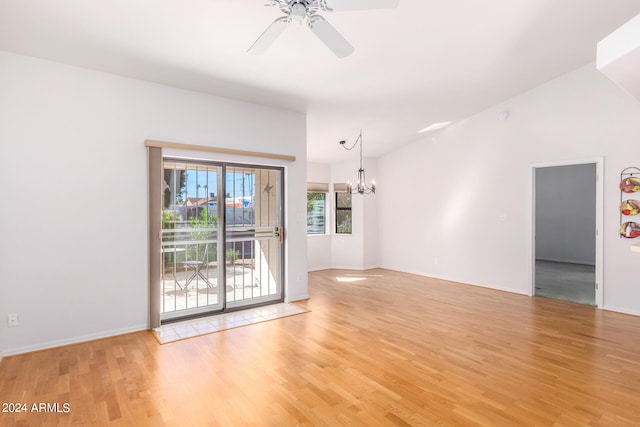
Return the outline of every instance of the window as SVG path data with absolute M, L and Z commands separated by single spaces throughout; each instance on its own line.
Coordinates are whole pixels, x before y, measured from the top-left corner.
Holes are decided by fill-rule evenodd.
M 327 210 L 327 196 L 329 187 L 328 183 L 307 182 L 307 235 L 318 235 L 327 234 L 327 229 L 328 219 L 326 214 Z
M 326 193 L 322 192 L 315 192 L 307 191 L 307 235 L 318 234 L 326 234 Z
M 352 234 L 352 197 L 350 193 L 346 192 L 336 192 L 336 234 Z

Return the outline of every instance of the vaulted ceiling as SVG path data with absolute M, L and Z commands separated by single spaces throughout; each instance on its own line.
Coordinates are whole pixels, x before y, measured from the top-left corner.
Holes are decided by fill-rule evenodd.
M 595 60 L 597 42 L 640 12 L 640 0 L 400 0 L 396 9 L 324 12 L 320 13 L 356 48 L 354 54 L 339 60 L 306 26 L 292 22 L 266 53 L 254 56 L 245 52 L 270 23 L 283 14 L 277 7 L 265 7 L 266 0 L 0 0 L 0 49 L 155 82 L 305 112 L 308 118 L 308 160 L 328 163 L 346 156 L 337 142 L 342 139 L 355 140 L 360 129 L 365 130 L 365 155 L 377 156 L 420 137 L 417 131 L 433 123 L 463 118 Z

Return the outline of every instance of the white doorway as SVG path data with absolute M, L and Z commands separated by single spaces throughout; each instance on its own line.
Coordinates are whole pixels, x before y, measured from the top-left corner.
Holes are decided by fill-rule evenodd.
M 602 181 L 603 159 L 539 163 L 531 165 L 531 220 L 530 295 L 562 299 L 602 307 L 603 303 L 603 276 L 602 272 L 603 258 L 603 246 L 601 233 L 603 221 L 603 185 Z

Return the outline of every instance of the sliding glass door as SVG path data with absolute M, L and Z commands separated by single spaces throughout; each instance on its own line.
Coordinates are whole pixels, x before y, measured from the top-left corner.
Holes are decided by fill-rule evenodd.
M 162 258 L 160 320 L 165 321 L 224 311 L 257 304 L 283 300 L 282 282 L 283 260 L 283 220 L 282 169 L 189 161 L 165 158 L 163 162 L 161 253 Z
M 228 291 L 226 295 L 227 308 L 238 307 L 278 300 L 282 300 L 282 241 L 283 237 L 282 216 L 282 170 L 229 165 L 226 169 L 225 245 L 226 273 L 225 278 Z
M 221 256 L 219 252 L 222 226 L 220 211 L 216 199 L 219 190 L 222 166 L 195 163 L 166 159 L 163 163 L 164 186 L 162 199 L 163 203 L 161 239 L 162 265 L 161 316 L 163 320 L 194 315 L 205 312 L 223 309 L 222 277 L 220 268 Z

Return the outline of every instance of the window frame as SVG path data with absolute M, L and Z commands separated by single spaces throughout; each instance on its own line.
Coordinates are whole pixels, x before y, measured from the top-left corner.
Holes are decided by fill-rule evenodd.
M 309 194 L 320 194 L 325 197 L 321 200 L 324 202 L 322 208 L 322 216 L 323 220 L 322 222 L 323 232 L 309 232 L 309 216 L 311 212 L 309 209 L 309 204 L 307 204 L 307 236 L 311 236 L 326 235 L 328 234 L 328 205 L 328 191 L 309 190 L 308 188 L 307 193 L 307 203 L 309 203 Z
M 353 234 L 353 203 L 352 194 L 346 191 L 335 191 L 335 229 L 335 234 L 344 235 L 349 235 Z M 340 224 L 338 218 L 338 212 L 348 212 L 349 224 L 348 231 L 339 231 Z M 345 194 L 349 196 L 349 207 L 341 207 L 338 201 L 339 194 Z

